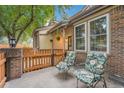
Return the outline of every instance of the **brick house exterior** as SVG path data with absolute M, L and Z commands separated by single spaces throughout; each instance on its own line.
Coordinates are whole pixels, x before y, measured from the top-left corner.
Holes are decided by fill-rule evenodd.
M 110 11 L 111 23 L 111 48 L 110 59 L 110 63 L 108 63 L 112 66 L 114 66 L 114 68 L 110 68 L 111 73 L 117 75 L 118 75 L 122 77 L 124 77 L 124 6 L 118 6 L 114 8 Z
M 59 24 L 49 30 L 49 34 L 52 34 L 53 36 L 53 42 L 54 48 L 57 48 L 65 50 L 65 49 L 68 50 L 72 50 L 76 51 L 77 55 L 76 60 L 77 58 L 77 62 L 83 62 L 85 61 L 87 52 L 90 52 L 90 50 L 95 49 L 93 45 L 93 47 L 92 49 L 91 39 L 88 38 L 91 37 L 90 30 L 92 30 L 92 24 L 94 21 L 94 24 L 99 21 L 100 22 L 98 19 L 107 17 L 106 18 L 105 21 L 107 25 L 106 29 L 106 37 L 107 37 L 105 41 L 106 48 L 105 46 L 101 46 L 103 47 L 102 52 L 106 52 L 108 55 L 108 63 L 107 65 L 110 75 L 114 75 L 115 76 L 124 78 L 124 6 L 105 6 L 97 5 L 95 6 L 88 6 L 75 15 L 71 17 L 66 25 Z M 82 48 L 79 46 L 77 46 L 75 32 L 76 27 L 80 26 L 80 24 L 85 26 L 85 40 L 84 47 L 85 47 L 84 51 L 80 51 L 76 50 L 77 47 Z M 59 29 L 60 29 L 60 40 L 58 41 L 56 41 L 56 30 Z M 69 42 L 71 42 L 72 47 L 69 49 L 68 47 Z M 100 48 L 96 48 L 98 52 L 102 49 Z M 71 41 L 68 39 L 71 35 Z M 94 27 L 93 27 L 94 30 L 96 28 Z M 99 37 L 102 38 L 102 37 L 103 36 Z M 101 42 L 103 41 L 98 41 Z

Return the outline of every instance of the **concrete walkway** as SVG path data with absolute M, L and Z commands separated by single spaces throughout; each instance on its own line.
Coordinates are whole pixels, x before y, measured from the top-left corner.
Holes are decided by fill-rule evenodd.
M 74 77 L 73 76 L 71 72 L 70 73 L 69 75 L 68 73 L 68 77 L 65 81 L 63 78 L 63 74 L 58 73 L 59 71 L 54 67 L 50 67 L 48 68 L 47 68 L 31 72 L 23 74 L 21 78 L 13 80 L 12 80 L 6 83 L 4 87 L 7 88 L 76 88 L 76 78 Z M 118 84 L 113 82 L 114 81 L 107 80 L 107 86 L 113 88 L 121 88 L 124 87 Z M 83 83 L 79 82 L 79 87 L 84 88 L 86 87 Z

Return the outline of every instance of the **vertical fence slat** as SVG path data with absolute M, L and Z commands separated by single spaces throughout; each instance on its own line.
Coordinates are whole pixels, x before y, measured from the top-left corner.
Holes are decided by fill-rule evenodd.
M 4 86 L 6 80 L 5 73 L 5 64 L 6 60 L 4 54 L 5 53 L 0 53 L 0 88 Z

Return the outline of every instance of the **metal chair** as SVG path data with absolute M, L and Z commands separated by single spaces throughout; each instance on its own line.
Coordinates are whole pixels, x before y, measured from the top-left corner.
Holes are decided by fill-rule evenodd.
M 74 75 L 76 76 L 77 80 L 77 88 L 78 86 L 78 80 L 79 80 L 87 85 L 87 87 L 94 87 L 92 88 L 96 87 L 97 84 L 101 81 L 103 81 L 103 87 L 107 88 L 105 87 L 107 87 L 106 82 L 104 76 L 105 69 L 105 65 L 107 62 L 107 55 L 105 53 L 95 52 L 90 52 L 92 53 L 88 53 L 87 56 L 84 68 L 82 66 L 82 69 L 78 69 L 74 71 Z
M 74 65 L 75 59 L 75 52 L 73 51 L 69 51 L 69 53 L 67 53 L 67 54 L 63 61 L 62 61 L 56 65 L 56 67 L 60 72 L 65 73 L 65 80 L 67 75 L 69 68 L 70 70 L 70 67 Z

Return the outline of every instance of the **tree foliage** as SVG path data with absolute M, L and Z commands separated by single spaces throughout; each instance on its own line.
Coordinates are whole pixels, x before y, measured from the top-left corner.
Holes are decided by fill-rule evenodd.
M 32 34 L 32 32 L 35 28 L 43 26 L 48 20 L 55 20 L 55 12 L 56 8 L 58 9 L 61 15 L 63 15 L 64 12 L 65 14 L 64 10 L 69 8 L 72 6 L 44 6 L 46 5 L 38 6 L 33 6 L 35 5 L 29 6 L 24 6 L 26 5 L 18 6 L 19 5 L 13 6 L 10 5 L 6 6 L 0 6 L 0 35 L 2 35 L 7 36 L 8 40 L 8 44 L 11 38 L 15 38 L 16 40 L 16 45 L 22 36 L 22 40 Z

